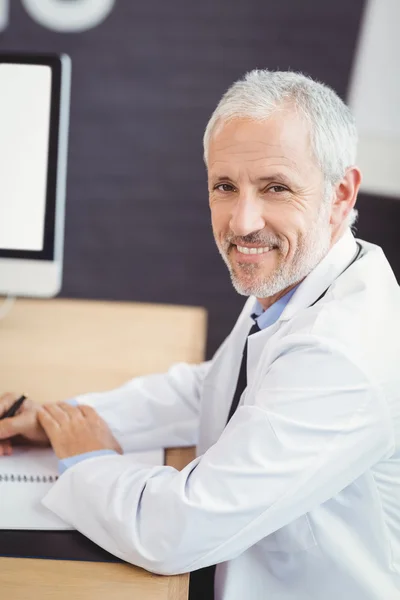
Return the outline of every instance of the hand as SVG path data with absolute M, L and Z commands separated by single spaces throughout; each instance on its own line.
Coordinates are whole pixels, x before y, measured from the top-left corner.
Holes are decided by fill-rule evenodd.
M 122 449 L 104 421 L 93 408 L 85 405 L 73 407 L 66 403 L 43 405 L 38 412 L 38 418 L 40 423 L 47 435 L 57 457 L 61 459 L 80 454 L 97 450 L 110 449 L 122 454 Z
M 22 405 L 15 416 L 0 421 L 0 455 L 10 455 L 12 452 L 12 444 L 21 443 L 28 443 L 36 445 L 49 445 L 49 440 L 45 432 L 38 421 L 38 411 L 40 405 L 27 398 Z M 0 397 L 0 416 L 6 412 L 18 398 L 17 394 L 7 393 Z

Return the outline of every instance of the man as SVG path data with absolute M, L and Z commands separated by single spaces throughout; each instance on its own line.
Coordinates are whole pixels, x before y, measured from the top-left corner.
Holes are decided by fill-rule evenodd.
M 229 88 L 211 118 L 204 137 L 213 232 L 219 250 L 228 267 L 236 290 L 249 298 L 232 331 L 211 361 L 198 366 L 176 365 L 167 374 L 138 378 L 111 392 L 88 394 L 77 399 L 78 407 L 67 403 L 40 408 L 30 401 L 17 417 L 0 422 L 0 436 L 6 454 L 16 434 L 39 443 L 50 441 L 61 462 L 62 475 L 43 501 L 46 506 L 96 543 L 125 560 L 159 574 L 175 574 L 196 570 L 191 587 L 192 598 L 197 590 L 196 573 L 215 586 L 216 600 L 338 600 L 393 600 L 400 597 L 400 376 L 397 364 L 400 347 L 400 293 L 393 273 L 380 247 L 353 238 L 350 228 L 361 177 L 355 162 L 357 132 L 348 109 L 332 90 L 297 73 L 254 71 Z M 158 446 L 190 445 L 196 443 L 199 456 L 180 473 L 170 467 L 149 468 L 134 463 L 126 452 Z M 4 395 L 0 411 L 5 412 L 16 397 Z

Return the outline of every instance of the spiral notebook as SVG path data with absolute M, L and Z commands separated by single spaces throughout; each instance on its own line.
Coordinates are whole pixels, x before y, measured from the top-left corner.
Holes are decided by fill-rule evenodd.
M 71 530 L 70 526 L 41 504 L 42 499 L 58 479 L 57 458 L 50 448 L 16 448 L 10 457 L 0 457 L 0 530 L 30 529 L 39 530 Z M 155 450 L 131 454 L 133 461 L 151 465 L 163 465 L 163 450 Z

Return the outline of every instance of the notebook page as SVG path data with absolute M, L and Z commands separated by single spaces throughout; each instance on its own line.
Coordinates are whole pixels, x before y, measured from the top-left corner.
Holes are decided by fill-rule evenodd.
M 0 457 L 0 529 L 20 529 L 57 530 L 70 529 L 72 528 L 40 503 L 43 498 L 55 483 L 58 477 L 58 459 L 50 448 L 14 448 L 12 457 Z M 133 462 L 138 462 L 154 466 L 163 464 L 163 450 L 157 450 L 130 454 Z
M 11 457 L 0 457 L 0 529 L 72 529 L 68 525 L 41 504 L 42 499 L 54 484 L 58 477 L 57 468 L 57 458 L 50 448 L 15 448 Z

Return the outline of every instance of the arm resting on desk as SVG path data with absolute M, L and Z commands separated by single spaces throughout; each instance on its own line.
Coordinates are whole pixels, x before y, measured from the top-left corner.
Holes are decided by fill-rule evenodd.
M 135 463 L 129 455 L 91 458 L 74 466 L 62 475 L 43 501 L 48 508 L 99 545 L 122 559 L 154 572 L 164 574 L 182 573 L 235 558 L 254 544 L 288 526 L 293 527 L 282 534 L 292 539 L 293 547 L 301 550 L 308 537 L 298 539 L 298 519 L 336 495 L 378 461 L 392 453 L 394 448 L 393 427 L 385 401 L 373 381 L 337 349 L 310 336 L 294 336 L 293 347 L 288 342 L 283 345 L 250 404 L 239 407 L 215 444 L 179 472 L 169 466 L 150 467 Z M 308 523 L 302 522 L 304 535 L 309 531 Z

